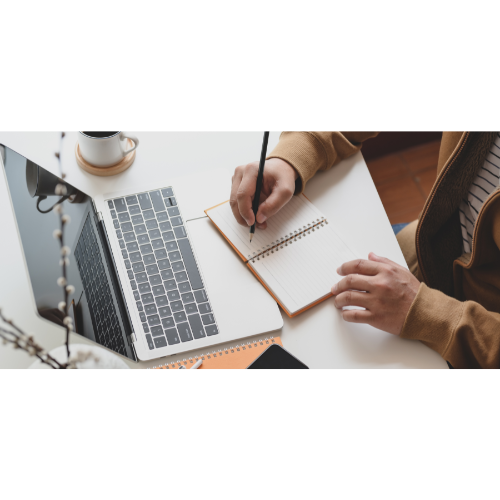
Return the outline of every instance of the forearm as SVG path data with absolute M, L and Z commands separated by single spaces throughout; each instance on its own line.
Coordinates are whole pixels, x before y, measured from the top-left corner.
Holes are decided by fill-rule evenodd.
M 366 139 L 376 136 L 377 132 L 283 132 L 280 137 L 280 142 L 267 158 L 279 158 L 287 162 L 294 167 L 299 176 L 296 182 L 296 193 L 302 192 L 308 180 L 313 177 L 318 170 L 327 170 L 344 159 L 358 152 Z
M 500 314 L 488 311 L 478 303 L 470 301 L 461 302 L 446 295 L 439 291 L 428 288 L 425 284 L 421 284 L 417 295 L 408 313 L 400 337 L 419 340 L 436 351 L 455 368 L 500 368 Z

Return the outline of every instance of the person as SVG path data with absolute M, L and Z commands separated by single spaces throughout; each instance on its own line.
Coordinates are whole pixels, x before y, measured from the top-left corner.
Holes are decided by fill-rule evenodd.
M 454 368 L 496 368 L 500 366 L 500 188 L 500 134 L 493 132 L 445 132 L 442 137 L 437 168 L 437 179 L 426 201 L 419 219 L 406 226 L 396 235 L 409 270 L 384 257 L 369 253 L 368 258 L 342 263 L 337 272 L 343 277 L 332 289 L 335 304 L 345 321 L 369 324 L 377 328 L 406 339 L 417 339 L 436 351 Z M 327 170 L 360 150 L 364 141 L 374 137 L 377 133 L 357 132 L 283 132 L 276 147 L 266 160 L 263 187 L 255 225 L 265 230 L 267 220 L 275 214 L 295 195 L 302 193 L 308 181 L 319 171 Z M 232 180 L 230 203 L 235 218 L 243 226 L 253 225 L 252 199 L 255 191 L 258 162 L 236 168 Z M 364 310 L 341 310 L 345 306 L 361 306 Z

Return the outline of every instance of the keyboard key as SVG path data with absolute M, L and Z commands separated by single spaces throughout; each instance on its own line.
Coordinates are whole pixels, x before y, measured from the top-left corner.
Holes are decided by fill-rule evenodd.
M 179 226 L 183 224 L 182 218 L 179 216 L 171 218 L 171 222 L 172 226 Z
M 155 218 L 155 215 L 153 210 L 145 210 L 143 213 L 144 219 L 151 219 Z
M 176 198 L 174 197 L 170 197 L 170 201 L 173 206 L 177 205 Z
M 146 224 L 139 224 L 134 227 L 134 230 L 136 234 L 140 234 L 147 233 L 147 231 L 145 225 Z
M 149 231 L 150 230 L 158 228 L 158 222 L 155 220 L 157 219 L 151 219 L 146 221 L 146 227 Z
M 211 307 L 209 303 L 207 302 L 205 303 L 199 304 L 198 308 L 201 314 L 211 312 Z M 186 307 L 187 309 L 187 306 Z
M 162 196 L 165 198 L 172 196 L 173 196 L 173 192 L 172 188 L 169 187 L 161 190 Z
M 145 270 L 144 264 L 141 262 L 137 262 L 132 265 L 132 268 L 135 273 L 141 272 Z
M 148 274 L 149 275 L 159 274 L 159 270 L 157 265 L 156 264 L 152 264 L 145 267 Z
M 165 245 L 167 251 L 171 251 L 179 249 L 178 248 L 177 243 L 174 241 L 170 241 L 172 242 L 167 242 Z
M 174 233 L 171 231 L 167 231 L 169 232 L 162 233 L 162 237 L 165 242 L 171 241 L 176 239 L 175 238 Z
M 157 274 L 158 275 L 153 275 L 149 277 L 149 281 L 151 285 L 152 286 L 157 285 L 162 283 L 162 281 L 161 276 Z
M 146 322 L 146 316 L 144 312 L 140 312 L 139 314 L 141 322 L 144 322 L 142 323 Z
M 136 291 L 133 292 L 134 295 L 134 299 L 137 301 L 141 300 L 140 299 L 140 294 Z
M 176 323 L 178 323 L 183 322 L 187 320 L 186 314 L 182 311 L 183 312 L 178 312 L 173 315 Z
M 119 230 L 116 231 L 116 232 L 118 239 L 122 238 L 122 232 Z
M 160 336 L 162 337 L 155 337 L 154 339 L 154 343 L 157 349 L 158 348 L 165 347 L 167 346 L 167 342 L 165 338 L 166 337 Z
M 108 207 L 111 209 L 115 208 L 114 207 L 113 202 L 110 200 L 108 200 Z
M 170 222 L 166 221 L 164 222 L 160 222 L 159 227 L 161 232 L 165 232 L 171 230 L 172 227 L 171 226 Z
M 131 264 L 130 260 L 126 259 L 124 262 L 126 267 L 126 269 L 131 269 Z
M 169 280 L 164 282 L 164 287 L 165 285 L 166 290 L 176 290 L 177 288 L 176 282 L 173 280 Z
M 159 230 L 157 229 L 152 229 L 154 230 L 150 230 L 148 233 L 151 239 L 151 240 L 156 239 L 157 239 L 161 238 L 161 234 Z
M 185 310 L 187 314 L 192 314 L 198 312 L 197 305 L 194 303 L 190 303 L 185 305 Z
M 193 335 L 195 339 L 203 338 L 206 336 L 205 333 L 199 314 L 193 314 L 188 317 L 188 319 Z
M 119 198 L 114 200 L 114 205 L 117 212 L 123 212 L 127 210 L 127 207 L 123 198 Z
M 149 328 L 147 324 L 148 323 L 144 323 L 142 324 L 144 332 L 147 333 L 149 332 Z
M 173 312 L 177 312 L 183 310 L 183 305 L 181 301 L 175 301 L 177 302 L 172 302 L 171 301 L 170 306 Z
M 148 193 L 142 193 L 138 195 L 138 197 L 139 203 L 143 211 L 151 208 L 152 206 Z
M 136 302 L 136 304 L 138 311 L 143 311 L 143 306 L 141 302 Z
M 163 296 L 159 296 L 155 298 L 156 303 L 158 307 L 160 307 L 168 304 L 168 301 L 166 296 L 164 294 Z
M 144 308 L 146 315 L 150 315 L 158 313 L 157 312 L 157 308 L 155 304 L 154 303 L 152 304 L 146 305 Z
M 162 320 L 162 324 L 164 328 L 170 328 L 175 326 L 174 318 L 171 316 L 163 319 Z
M 136 240 L 136 237 L 134 233 L 132 232 L 128 232 L 130 233 L 125 233 L 124 238 L 125 242 L 130 242 Z
M 128 232 L 133 230 L 133 227 L 131 222 L 126 222 L 121 224 L 121 228 L 123 232 Z
M 156 219 L 159 221 L 157 222 L 162 222 L 168 220 L 168 216 L 166 212 L 160 212 L 156 214 Z
M 158 315 L 156 314 L 154 315 L 148 316 L 148 318 L 147 318 L 149 326 L 155 326 L 160 324 L 160 319 Z
M 172 208 L 168 208 L 167 211 L 170 217 L 178 216 L 180 213 L 178 207 L 170 207 Z
M 213 314 L 210 313 L 210 314 L 203 315 L 202 318 L 203 324 L 208 325 L 214 323 L 215 321 Z
M 142 257 L 140 253 L 138 252 L 134 252 L 129 254 L 129 257 L 132 262 L 137 262 L 142 261 Z
M 137 289 L 137 285 L 135 281 L 136 280 L 131 280 L 130 282 L 132 290 L 136 290 Z
M 163 204 L 163 199 L 159 191 L 153 191 L 149 193 L 154 208 L 156 212 L 164 211 L 165 209 L 164 202 Z
M 164 318 L 172 315 L 170 308 L 171 307 L 165 306 L 161 307 L 159 307 L 158 312 L 161 318 Z
M 189 292 L 190 293 L 185 293 L 181 295 L 183 303 L 184 304 L 190 303 L 195 301 L 193 293 Z
M 142 234 L 137 236 L 137 241 L 139 245 L 145 244 L 150 242 L 149 237 L 147 234 Z
M 113 220 L 113 224 L 115 229 L 120 229 L 120 225 L 118 220 Z
M 203 283 L 197 266 L 191 246 L 189 241 L 187 238 L 185 239 L 178 240 L 178 244 L 184 261 L 191 285 L 193 290 L 197 290 L 203 288 Z
M 155 239 L 151 241 L 152 246 L 154 250 L 163 248 L 164 246 L 164 244 L 162 240 L 160 239 Z M 155 253 L 156 255 L 156 252 Z M 166 257 L 166 254 L 165 255 Z
M 165 290 L 163 286 L 164 285 L 157 285 L 152 287 L 153 293 L 156 296 L 164 295 L 165 294 Z
M 180 226 L 174 228 L 175 235 L 178 239 L 187 237 L 187 235 L 184 226 Z
M 206 296 L 205 290 L 199 290 L 194 292 L 195 297 L 198 304 L 209 301 L 208 300 L 207 295 Z
M 132 216 L 132 223 L 135 225 L 144 223 L 144 221 L 142 215 L 138 214 L 140 215 L 136 215 Z
M 124 223 L 130 221 L 130 217 L 128 213 L 129 212 L 123 212 L 118 215 L 118 219 L 120 223 Z
M 153 264 L 157 261 L 156 260 L 154 254 L 150 253 L 152 254 L 144 255 L 143 260 L 146 265 Z
M 190 341 L 193 339 L 190 328 L 188 323 L 187 322 L 185 323 L 181 323 L 177 325 L 177 329 L 180 337 L 183 343 L 184 342 Z
M 173 272 L 178 272 L 184 270 L 184 265 L 182 261 L 179 261 L 172 264 L 172 269 L 175 271 Z
M 205 327 L 205 330 L 208 336 L 210 336 L 215 335 L 219 333 L 218 330 L 217 325 L 213 324 L 214 325 L 209 325 Z
M 127 205 L 133 205 L 138 203 L 137 197 L 134 195 L 130 195 L 132 196 L 128 196 L 125 198 Z
M 178 284 L 178 288 L 181 293 L 191 291 L 191 287 L 188 281 L 185 282 L 181 283 Z
M 162 259 L 164 260 L 159 260 L 157 263 L 160 270 L 164 270 L 170 268 L 170 261 L 167 259 Z
M 150 244 L 140 245 L 140 250 L 143 255 L 146 254 L 153 253 L 153 250 Z
M 146 273 L 144 272 L 139 272 L 141 273 L 137 273 L 135 276 L 137 283 L 143 283 L 148 281 L 148 278 Z
M 151 293 L 147 293 L 143 295 L 142 294 L 141 299 L 144 305 L 149 304 L 154 302 L 154 297 Z
M 151 328 L 151 333 L 153 336 L 154 337 L 162 336 L 163 334 L 163 328 L 160 326 L 156 326 Z
M 135 215 L 140 214 L 141 211 L 139 206 L 138 205 L 134 205 L 129 208 L 129 212 L 131 215 Z
M 165 249 L 162 248 L 162 249 L 155 250 L 154 255 L 155 253 L 156 258 L 159 260 L 163 259 L 167 257 L 167 253 Z
M 127 272 L 129 280 L 131 280 L 135 279 L 134 276 L 134 274 L 132 270 L 127 270 Z
M 175 278 L 177 282 L 187 281 L 188 277 L 187 278 L 187 273 L 184 271 L 180 271 L 182 272 L 175 273 Z
M 173 278 L 174 277 L 173 273 L 171 269 L 166 269 L 168 270 L 161 271 L 161 273 L 160 273 L 163 280 L 168 280 Z
M 138 245 L 136 241 L 132 241 L 134 242 L 127 243 L 126 246 L 128 251 L 130 252 L 134 252 L 139 250 L 139 249 Z
M 154 343 L 153 343 L 151 335 L 147 334 L 149 335 L 146 335 L 146 339 L 148 344 L 149 349 L 152 350 L 154 349 Z M 148 330 L 149 332 L 149 329 Z
M 172 251 L 174 252 L 169 252 L 168 254 L 170 261 L 176 261 L 181 260 L 181 255 L 179 251 Z
M 179 292 L 176 290 L 172 291 L 169 291 L 167 294 L 168 299 L 171 301 L 178 300 L 181 298 Z
M 122 250 L 122 257 L 125 259 L 129 258 L 128 257 L 128 252 L 126 250 Z
M 125 249 L 125 243 L 123 239 L 120 239 L 119 241 L 119 245 L 121 249 Z
M 180 343 L 176 328 L 171 328 L 173 329 L 165 330 L 165 334 L 167 338 L 169 346 L 170 345 L 172 345 Z
M 142 294 L 149 292 L 151 292 L 151 288 L 149 282 L 144 282 L 139 285 L 139 292 Z

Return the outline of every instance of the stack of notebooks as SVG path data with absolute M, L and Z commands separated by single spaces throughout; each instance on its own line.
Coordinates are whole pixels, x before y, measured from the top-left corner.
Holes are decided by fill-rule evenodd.
M 342 278 L 335 271 L 341 264 L 357 257 L 333 228 L 331 223 L 304 195 L 295 196 L 282 210 L 268 220 L 266 230 L 257 229 L 252 242 L 249 241 L 249 230 L 236 222 L 228 201 L 205 211 L 207 215 L 250 269 L 283 309 L 289 317 L 293 317 L 297 315 L 331 296 L 331 286 Z

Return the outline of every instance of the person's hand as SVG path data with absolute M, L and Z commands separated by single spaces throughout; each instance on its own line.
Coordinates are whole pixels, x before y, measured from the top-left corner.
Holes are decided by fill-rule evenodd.
M 292 197 L 295 190 L 295 181 L 299 176 L 291 165 L 281 159 L 273 158 L 265 162 L 264 174 L 259 207 L 257 215 L 257 227 L 264 230 L 267 226 L 266 220 L 279 211 Z M 243 166 L 237 167 L 233 176 L 230 200 L 230 205 L 235 218 L 242 226 L 250 226 L 254 224 L 254 216 L 252 205 L 255 192 L 259 166 L 259 162 L 253 162 Z
M 345 321 L 357 323 L 366 323 L 374 327 L 392 334 L 399 335 L 410 307 L 419 289 L 420 283 L 407 269 L 386 258 L 370 253 L 367 260 L 359 259 L 345 263 L 336 271 L 344 278 L 332 287 L 335 305 L 339 309 L 345 306 L 359 306 L 367 310 L 345 310 L 341 312 Z

